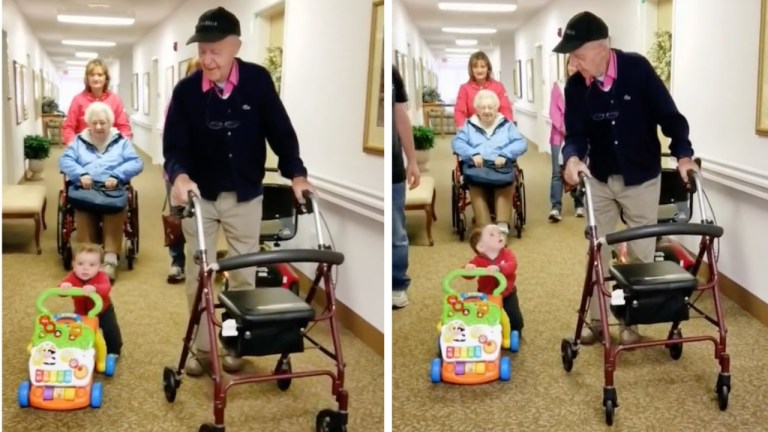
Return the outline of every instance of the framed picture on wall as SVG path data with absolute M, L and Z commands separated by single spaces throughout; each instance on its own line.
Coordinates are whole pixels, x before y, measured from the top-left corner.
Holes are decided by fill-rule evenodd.
M 564 81 L 568 79 L 566 60 L 567 55 L 565 54 L 559 54 L 558 57 L 558 66 L 559 74 L 560 78 L 564 80 Z
M 41 115 L 41 111 L 40 88 L 40 77 L 38 73 L 33 68 L 32 73 L 32 80 L 33 98 L 33 102 L 35 115 L 35 119 L 39 119 Z
M 527 98 L 528 102 L 534 102 L 534 69 L 533 58 L 526 60 L 526 70 L 527 92 Z
M 178 63 L 178 78 L 177 82 L 181 80 L 183 78 L 189 64 L 192 60 L 192 58 L 188 58 L 184 60 L 183 60 Z
M 756 133 L 764 136 L 768 136 L 768 41 L 765 40 L 768 38 L 768 0 L 762 0 L 761 9 L 761 21 L 759 39 L 758 85 L 756 116 Z
M 29 100 L 27 92 L 27 83 L 31 81 L 28 77 L 28 67 L 25 65 L 21 65 L 22 87 L 22 91 L 21 95 L 23 111 L 23 120 L 27 120 L 29 117 Z
M 174 65 L 171 65 L 166 68 L 165 82 L 165 86 L 166 104 L 170 101 L 173 91 L 175 84 Z
M 137 112 L 139 109 L 139 82 L 138 73 L 134 73 L 133 78 L 131 84 L 131 105 L 134 112 Z
M 550 85 L 559 80 L 561 76 L 559 72 L 559 54 L 555 53 L 550 53 L 549 58 L 549 77 Z
M 14 84 L 14 98 L 15 104 L 16 124 L 19 125 L 25 120 L 24 113 L 25 108 L 23 95 L 24 93 L 24 81 L 22 65 L 14 60 L 13 62 Z
M 370 154 L 384 155 L 384 69 L 384 0 L 378 0 L 373 3 L 371 25 L 371 32 L 369 50 L 369 58 L 365 117 L 364 124 L 363 151 Z
M 146 71 L 143 75 L 142 99 L 143 113 L 146 115 L 150 115 L 150 73 Z
M 517 98 L 522 99 L 522 65 L 521 60 L 517 60 L 516 65 L 514 69 L 514 93 Z

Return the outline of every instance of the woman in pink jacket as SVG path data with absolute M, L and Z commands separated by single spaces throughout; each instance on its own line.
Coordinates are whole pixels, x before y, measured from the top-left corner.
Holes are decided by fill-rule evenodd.
M 498 110 L 508 121 L 513 122 L 512 106 L 505 89 L 502 83 L 492 78 L 492 66 L 488 57 L 484 52 L 479 51 L 471 55 L 468 65 L 469 81 L 462 85 L 459 90 L 454 111 L 454 118 L 457 131 L 461 129 L 469 118 L 476 113 L 473 105 L 475 97 L 480 90 L 487 89 L 492 91 L 498 96 L 500 103 Z
M 555 223 L 562 220 L 562 205 L 563 185 L 561 177 L 560 166 L 562 165 L 561 156 L 561 149 L 564 142 L 565 134 L 564 111 L 565 107 L 564 94 L 565 80 L 559 80 L 554 83 L 551 94 L 549 113 L 551 120 L 550 142 L 551 148 L 552 170 L 550 193 L 551 210 L 548 216 L 549 220 Z M 582 197 L 578 195 L 575 189 L 571 193 L 574 203 L 575 213 L 577 217 L 584 217 L 584 211 Z M 576 68 L 571 65 L 568 58 L 566 61 L 569 77 L 576 72 Z
M 86 66 L 84 79 L 85 87 L 84 91 L 76 95 L 71 102 L 67 116 L 62 128 L 62 133 L 65 145 L 69 145 L 74 140 L 75 136 L 87 128 L 87 124 L 84 117 L 86 108 L 93 102 L 98 101 L 105 103 L 112 109 L 115 119 L 113 126 L 118 129 L 122 136 L 130 140 L 132 136 L 130 124 L 122 102 L 119 96 L 109 90 L 110 77 L 107 65 L 103 60 L 97 58 L 89 61 Z

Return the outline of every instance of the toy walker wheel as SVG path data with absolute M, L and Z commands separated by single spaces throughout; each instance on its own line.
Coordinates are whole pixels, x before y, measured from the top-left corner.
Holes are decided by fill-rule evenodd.
M 441 358 L 434 358 L 431 363 L 430 372 L 430 376 L 432 384 L 440 383 L 442 376 L 442 362 Z
M 166 399 L 169 403 L 174 402 L 176 397 L 176 392 L 181 383 L 180 379 L 172 368 L 165 366 L 163 374 L 163 386 Z
M 604 402 L 605 416 L 605 420 L 607 425 L 610 426 L 613 424 L 615 411 L 615 406 L 613 401 L 611 400 L 607 400 Z
M 577 352 L 574 348 L 573 343 L 569 340 L 563 339 L 561 343 L 561 356 L 563 367 L 566 372 L 570 372 L 573 367 L 573 362 L 577 355 Z
M 21 408 L 25 408 L 30 406 L 30 397 L 29 399 L 31 383 L 28 381 L 24 381 L 19 385 L 18 396 L 18 403 Z
M 200 432 L 225 432 L 225 427 L 223 426 L 216 426 L 210 423 L 205 423 L 200 426 L 199 431 Z
M 108 354 L 106 359 L 105 370 L 104 372 L 107 377 L 111 377 L 114 375 L 117 363 L 117 356 L 113 354 Z
M 91 391 L 91 395 L 90 406 L 93 408 L 100 408 L 102 403 L 102 383 L 98 381 L 92 384 Z
M 515 330 L 511 332 L 510 337 L 510 351 L 514 353 L 518 353 L 520 346 L 520 336 L 519 332 Z
M 500 375 L 499 379 L 505 382 L 510 380 L 512 372 L 511 359 L 503 356 L 500 360 L 500 364 L 499 369 Z
M 343 417 L 340 412 L 329 409 L 324 409 L 319 412 L 316 417 L 316 432 L 347 432 L 347 425 L 343 421 Z
M 288 374 L 292 373 L 292 367 L 291 363 L 290 358 L 283 359 L 279 358 L 276 365 L 274 372 L 276 374 Z M 291 384 L 292 380 L 293 379 L 289 378 L 284 379 L 277 379 L 277 385 L 280 390 L 284 391 L 288 390 Z

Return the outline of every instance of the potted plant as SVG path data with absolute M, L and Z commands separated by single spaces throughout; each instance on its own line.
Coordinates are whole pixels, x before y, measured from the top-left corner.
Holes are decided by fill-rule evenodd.
M 649 59 L 657 73 L 664 83 L 669 87 L 671 78 L 672 35 L 670 31 L 655 31 L 655 39 L 649 51 Z
M 59 108 L 58 104 L 54 98 L 50 97 L 45 97 L 42 102 L 42 112 L 45 114 L 54 114 L 59 112 Z
M 275 84 L 278 93 L 280 94 L 282 70 L 282 61 L 283 49 L 279 46 L 271 46 L 267 48 L 267 56 L 265 59 L 265 66 L 270 73 Z
M 412 128 L 414 141 L 416 152 L 416 159 L 420 172 L 427 172 L 427 164 L 429 160 L 429 151 L 435 147 L 435 133 L 434 129 L 419 125 Z
M 422 99 L 423 103 L 441 103 L 442 101 L 440 94 L 435 87 L 429 86 L 424 86 L 422 94 Z
M 44 164 L 44 160 L 50 156 L 51 145 L 51 141 L 49 138 L 39 135 L 27 135 L 24 139 L 24 155 L 25 159 L 29 160 L 28 169 L 31 174 L 30 180 L 42 180 L 41 172 L 43 172 Z

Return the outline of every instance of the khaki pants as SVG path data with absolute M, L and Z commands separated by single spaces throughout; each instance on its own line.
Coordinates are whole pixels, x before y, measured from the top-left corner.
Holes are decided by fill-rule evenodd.
M 94 214 L 77 210 L 75 211 L 76 237 L 77 243 L 90 243 L 99 244 L 103 241 L 104 249 L 105 253 L 114 253 L 119 256 L 122 249 L 122 245 L 124 225 L 127 214 L 127 210 L 113 214 Z M 101 232 L 99 232 L 99 222 L 102 222 Z
M 475 228 L 481 228 L 492 223 L 488 201 L 488 195 L 493 195 L 494 201 L 494 213 L 496 217 L 496 223 L 504 222 L 510 225 L 513 205 L 512 204 L 512 199 L 514 191 L 514 184 L 506 187 L 500 188 L 469 186 L 470 198 L 475 220 Z
M 216 247 L 219 228 L 223 229 L 228 247 L 228 257 L 260 251 L 259 235 L 261 226 L 263 195 L 247 202 L 238 203 L 235 192 L 222 192 L 215 201 L 200 200 L 201 214 L 191 218 L 182 219 L 182 227 L 186 240 L 186 289 L 190 311 L 192 310 L 198 286 L 198 266 L 193 258 L 198 248 L 197 218 L 202 216 L 208 263 L 216 262 Z M 230 272 L 229 287 L 234 290 L 255 289 L 256 268 L 246 268 Z M 203 312 L 198 329 L 196 343 L 199 351 L 210 351 L 208 330 L 206 320 L 208 315 Z
M 653 224 L 657 222 L 661 180 L 659 176 L 640 185 L 627 187 L 624 183 L 623 177 L 619 175 L 609 176 L 607 184 L 593 178 L 589 179 L 591 188 L 593 206 L 598 238 L 615 231 L 620 218 L 620 211 L 623 211 L 624 219 L 629 227 L 635 227 Z M 629 242 L 628 249 L 630 260 L 644 262 L 654 261 L 656 238 L 648 238 Z M 604 245 L 601 249 L 601 262 L 604 275 L 608 276 L 611 259 L 611 247 Z M 590 315 L 593 320 L 599 319 L 599 304 L 596 300 L 602 298 L 596 290 L 590 305 Z

